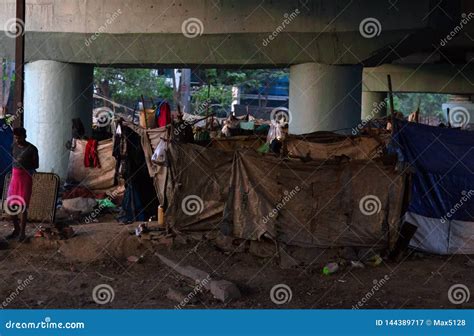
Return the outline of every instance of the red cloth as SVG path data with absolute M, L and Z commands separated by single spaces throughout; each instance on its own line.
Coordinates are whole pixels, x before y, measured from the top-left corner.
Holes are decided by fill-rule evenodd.
M 166 126 L 171 123 L 171 111 L 170 106 L 167 102 L 163 102 L 160 106 L 160 110 L 157 122 L 158 126 L 158 127 L 162 127 Z
M 97 141 L 93 139 L 89 139 L 87 142 L 85 149 L 84 159 L 84 163 L 85 167 L 89 167 L 100 168 L 100 164 L 97 150 L 98 142 Z
M 7 204 L 9 208 L 16 212 L 17 211 L 13 209 L 25 209 L 29 204 L 31 198 L 32 190 L 32 175 L 26 170 L 21 168 L 17 168 L 13 167 L 12 172 L 12 177 L 9 186 L 8 191 Z

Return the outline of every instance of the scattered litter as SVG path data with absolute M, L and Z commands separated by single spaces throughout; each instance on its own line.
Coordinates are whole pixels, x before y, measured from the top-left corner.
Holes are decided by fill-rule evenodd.
M 141 233 L 147 233 L 148 231 L 147 223 L 141 223 L 135 230 L 135 235 L 139 237 L 143 234 Z
M 143 260 L 143 256 L 138 257 L 136 256 L 129 256 L 127 259 L 128 262 L 133 263 L 138 263 L 142 261 Z
M 98 275 L 102 278 L 112 281 L 115 281 L 115 278 L 109 277 L 102 274 L 98 272 L 96 272 L 97 274 Z
M 374 267 L 379 266 L 382 262 L 383 261 L 379 254 L 375 254 L 366 262 L 367 264 Z
M 365 268 L 365 265 L 360 261 L 356 261 L 352 260 L 351 262 L 351 266 L 354 268 Z
M 62 205 L 63 205 L 64 210 L 68 211 L 69 212 L 79 212 L 83 215 L 85 215 L 91 213 L 97 205 L 97 201 L 93 198 L 89 198 L 77 197 L 78 198 L 67 199 L 63 199 Z
M 328 263 L 325 267 L 324 265 L 323 272 L 324 275 L 329 275 L 334 273 L 338 271 L 339 269 L 339 264 L 335 262 L 330 262 L 332 263 Z
M 212 280 L 210 284 L 210 289 L 211 293 L 214 297 L 222 302 L 228 302 L 235 299 L 239 299 L 241 296 L 240 290 L 238 288 L 235 284 L 229 281 L 225 280 Z
M 96 201 L 98 205 L 99 208 L 115 208 L 116 206 L 109 198 L 106 198 L 102 199 L 96 199 Z

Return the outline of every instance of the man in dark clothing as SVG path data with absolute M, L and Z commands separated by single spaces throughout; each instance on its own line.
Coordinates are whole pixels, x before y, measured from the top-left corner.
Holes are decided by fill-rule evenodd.
M 21 127 L 13 129 L 14 140 L 12 148 L 12 155 L 13 159 L 12 170 L 12 176 L 8 190 L 8 196 L 5 202 L 5 212 L 12 217 L 14 226 L 14 231 L 5 238 L 9 239 L 18 238 L 21 242 L 26 238 L 25 231 L 26 227 L 27 211 L 32 191 L 32 175 L 39 166 L 38 149 L 33 145 L 26 141 L 26 130 Z

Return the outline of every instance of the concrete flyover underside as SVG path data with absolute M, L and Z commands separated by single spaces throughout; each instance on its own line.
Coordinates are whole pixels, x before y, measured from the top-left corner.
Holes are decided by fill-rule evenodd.
M 397 1 L 395 6 L 388 1 L 370 0 L 270 1 L 238 0 L 140 0 L 89 1 L 71 0 L 27 0 L 26 33 L 26 61 L 45 60 L 103 65 L 154 66 L 198 65 L 211 66 L 280 67 L 309 62 L 329 64 L 363 64 L 367 66 L 374 66 L 423 49 L 431 48 L 435 41 L 453 27 L 453 18 L 459 17 L 463 9 L 464 0 L 438 1 L 425 0 L 413 1 Z M 0 0 L 0 22 L 10 22 L 15 15 L 15 0 Z M 14 39 L 4 34 L 0 34 L 0 57 L 13 58 Z M 376 33 L 370 36 L 361 33 L 360 26 L 365 19 L 371 19 Z
M 181 34 L 101 34 L 87 46 L 86 42 L 93 35 L 84 33 L 28 32 L 26 36 L 26 61 L 51 60 L 74 63 L 86 63 L 98 65 L 117 65 L 152 67 L 157 66 L 168 67 L 183 66 L 192 67 L 200 65 L 218 67 L 222 66 L 239 67 L 286 67 L 290 65 L 311 62 L 331 64 L 356 64 L 376 52 L 378 47 L 365 45 L 361 43 L 352 45 L 352 41 L 361 37 L 358 33 L 350 32 L 335 34 L 321 34 L 315 39 L 316 35 L 312 33 L 281 33 L 279 39 L 273 41 L 266 47 L 262 46 L 262 39 L 269 37 L 267 33 L 250 33 L 214 34 L 192 39 L 185 37 Z M 1 37 L 0 44 L 7 46 L 4 52 L 7 58 L 13 58 L 14 40 Z M 404 37 L 405 33 L 395 32 L 383 38 L 385 44 L 393 43 Z

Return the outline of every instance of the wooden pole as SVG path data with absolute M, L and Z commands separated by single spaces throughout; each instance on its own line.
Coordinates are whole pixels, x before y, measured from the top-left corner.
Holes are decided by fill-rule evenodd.
M 211 85 L 209 81 L 208 84 L 207 98 L 206 105 L 206 124 L 205 128 L 207 132 L 208 126 L 208 121 L 207 117 L 209 116 L 209 112 L 210 92 Z M 212 128 L 212 125 L 211 126 Z
M 23 113 L 24 99 L 24 57 L 25 37 L 24 39 L 25 31 L 25 8 L 26 10 L 25 0 L 16 0 L 16 16 L 15 49 L 15 79 L 14 102 L 15 114 L 14 127 L 23 127 L 24 123 Z
M 393 92 L 392 87 L 391 76 L 389 75 L 387 75 L 388 84 L 389 96 L 390 105 L 391 113 L 392 132 L 393 133 L 395 129 L 396 126 L 394 125 L 396 124 L 395 119 L 395 114 L 393 98 Z

